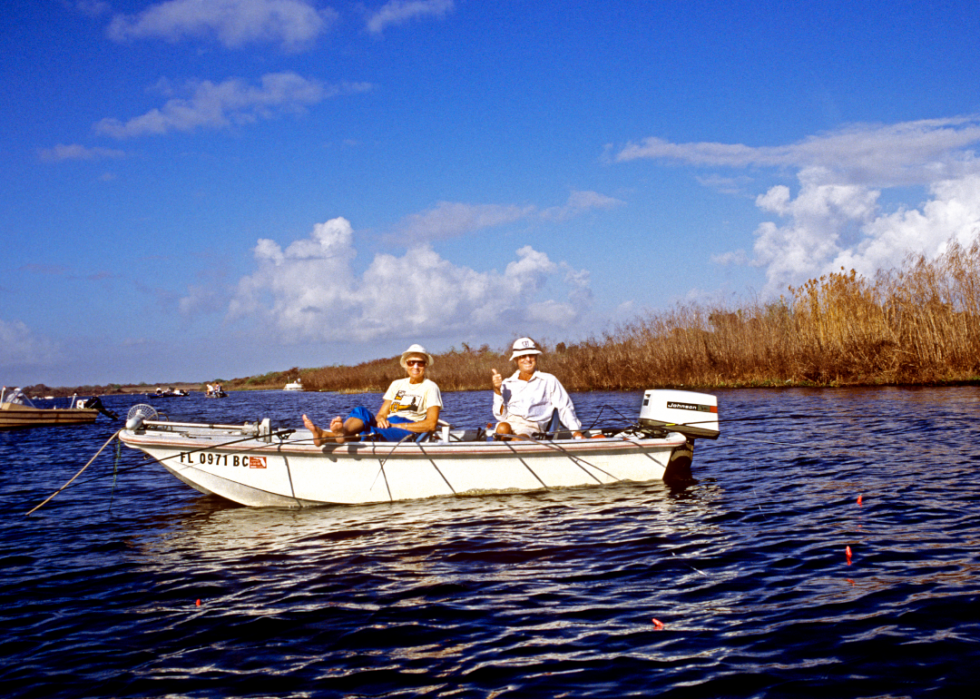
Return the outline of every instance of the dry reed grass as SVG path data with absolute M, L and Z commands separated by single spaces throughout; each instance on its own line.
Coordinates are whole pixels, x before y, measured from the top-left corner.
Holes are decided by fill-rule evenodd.
M 701 387 L 799 385 L 878 385 L 973 381 L 980 372 L 980 236 L 967 248 L 951 240 L 945 253 L 933 261 L 911 256 L 901 269 L 878 273 L 872 281 L 845 270 L 808 281 L 775 302 L 748 304 L 739 308 L 682 305 L 668 311 L 648 314 L 603 335 L 577 344 L 548 346 L 539 368 L 557 375 L 570 391 L 625 390 L 673 386 Z M 511 372 L 508 351 L 465 346 L 438 356 L 429 375 L 443 391 L 489 389 L 491 368 Z M 303 372 L 304 385 L 315 390 L 384 390 L 391 381 L 405 374 L 394 357 L 348 367 L 329 367 Z

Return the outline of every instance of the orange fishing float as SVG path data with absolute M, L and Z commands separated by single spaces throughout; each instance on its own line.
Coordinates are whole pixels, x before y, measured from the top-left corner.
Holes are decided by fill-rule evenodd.
M 847 564 L 851 566 L 852 558 L 852 552 L 850 547 L 846 546 L 845 552 L 846 556 Z

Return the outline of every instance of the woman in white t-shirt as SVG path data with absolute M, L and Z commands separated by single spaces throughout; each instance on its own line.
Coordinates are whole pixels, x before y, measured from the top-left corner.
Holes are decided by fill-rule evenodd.
M 432 365 L 434 359 L 421 345 L 413 344 L 401 356 L 400 363 L 407 373 L 407 378 L 394 380 L 384 395 L 381 407 L 375 415 L 363 407 L 357 407 L 344 419 L 338 416 L 331 421 L 329 431 L 316 426 L 304 413 L 303 418 L 304 425 L 312 432 L 316 446 L 322 446 L 325 442 L 334 441 L 340 443 L 357 440 L 363 432 L 379 436 L 382 440 L 396 442 L 435 430 L 443 403 L 440 390 L 434 382 L 425 377 L 426 368 Z

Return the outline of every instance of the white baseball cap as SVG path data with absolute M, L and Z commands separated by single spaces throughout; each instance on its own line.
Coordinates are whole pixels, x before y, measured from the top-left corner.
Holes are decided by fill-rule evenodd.
M 533 355 L 540 355 L 542 352 L 531 338 L 524 337 L 516 340 L 513 344 L 512 348 L 513 352 L 510 360 L 514 360 L 520 356 Z

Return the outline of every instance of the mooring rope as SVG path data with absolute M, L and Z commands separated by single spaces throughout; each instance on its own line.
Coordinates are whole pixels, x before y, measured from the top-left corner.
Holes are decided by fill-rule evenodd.
M 120 429 L 113 434 L 102 446 L 90 460 L 70 479 L 59 489 L 53 493 L 48 498 L 26 513 L 24 516 L 29 516 L 33 513 L 52 500 L 56 496 L 64 490 L 87 469 L 108 445 L 123 431 Z
M 29 516 L 46 504 L 56 496 L 66 489 L 87 469 L 109 444 L 114 439 L 124 430 L 120 429 L 109 438 L 89 461 L 67 482 L 44 501 L 26 513 L 25 516 Z M 226 447 L 238 443 L 256 439 L 256 435 L 250 435 L 245 437 L 225 442 L 215 445 L 210 445 L 183 452 L 185 456 L 191 454 Z M 115 485 L 115 478 L 118 473 L 130 470 L 117 468 L 121 455 L 121 439 L 113 468 Z M 269 436 L 275 436 L 279 437 L 290 434 L 296 430 L 286 429 L 270 433 Z M 175 454 L 171 456 L 160 458 L 152 457 L 158 464 L 176 458 L 181 454 Z

